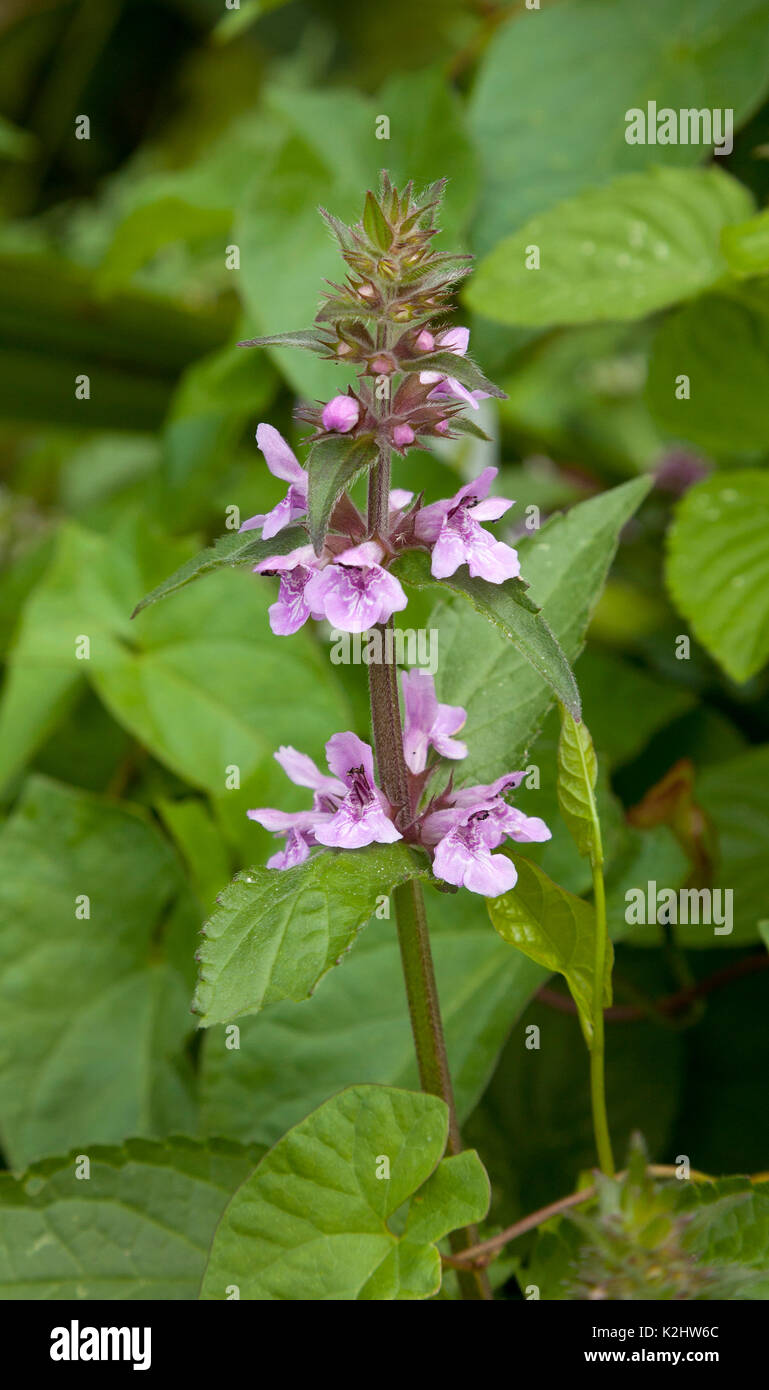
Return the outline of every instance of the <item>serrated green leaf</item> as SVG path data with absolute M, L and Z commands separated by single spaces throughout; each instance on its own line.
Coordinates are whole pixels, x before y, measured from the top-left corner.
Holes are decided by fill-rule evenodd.
M 679 505 L 669 534 L 666 579 L 672 598 L 702 644 L 735 681 L 744 682 L 762 668 L 769 656 L 769 475 L 759 470 L 740 470 L 710 477 L 689 490 Z
M 455 379 L 470 390 L 483 390 L 493 397 L 504 398 L 505 392 L 489 380 L 470 358 L 446 350 L 424 353 L 417 359 L 403 361 L 399 367 L 405 374 L 426 371 L 439 372 Z
M 208 547 L 182 565 L 176 571 L 144 597 L 136 606 L 131 615 L 133 619 L 144 609 L 184 587 L 196 579 L 225 567 L 254 566 L 264 559 L 285 554 L 306 542 L 306 533 L 299 526 L 285 529 L 268 541 L 264 541 L 252 532 L 239 532 L 219 537 L 212 547 Z
M 448 1134 L 448 1108 L 436 1097 L 381 1087 L 356 1086 L 331 1099 L 286 1134 L 265 1157 L 228 1206 L 217 1228 L 201 1292 L 202 1299 L 224 1300 L 228 1286 L 237 1285 L 241 1300 L 381 1301 L 423 1299 L 437 1292 L 441 1282 L 440 1258 L 434 1242 L 451 1229 L 483 1218 L 489 1203 L 488 1179 L 475 1152 L 441 1162 Z M 405 1202 L 410 1202 L 403 1235 L 396 1235 L 388 1223 Z
M 543 966 L 564 976 L 577 1006 L 584 1034 L 589 1046 L 592 1038 L 592 1004 L 595 948 L 595 916 L 592 906 L 556 885 L 532 862 L 517 854 L 511 855 L 518 873 L 518 881 L 512 890 L 498 898 L 488 900 L 488 909 L 492 923 L 503 939 Z M 613 955 L 610 945 L 606 953 L 604 1003 L 611 1004 L 611 972 Z
M 30 779 L 15 810 L 0 831 L 0 1130 L 5 1155 L 15 1167 L 75 1144 L 119 1142 L 129 1134 L 155 1134 L 191 1128 L 195 1122 L 191 1070 L 183 1052 L 192 1024 L 189 1013 L 193 953 L 199 924 L 197 905 L 185 886 L 178 862 L 146 814 L 36 776 Z
M 595 796 L 598 769 L 595 751 L 590 733 L 583 721 L 577 723 L 567 710 L 562 710 L 561 727 L 558 748 L 558 771 L 557 792 L 561 813 L 581 856 L 601 859 L 601 850 Z
M 391 910 L 390 919 L 372 920 L 338 968 L 330 972 L 306 1009 L 287 1000 L 241 1021 L 238 1051 L 230 1049 L 225 1026 L 207 1029 L 202 1042 L 201 1095 L 203 1132 L 271 1143 L 312 1109 L 349 1084 L 374 1083 L 416 1089 L 419 1081 L 408 1009 L 402 982 L 402 963 Z M 476 895 L 440 893 L 426 890 L 426 906 L 448 1054 L 460 1122 L 470 1113 L 487 1084 L 508 1029 L 546 978 L 546 972 L 518 952 L 511 951 L 490 927 L 484 900 Z M 258 1092 L 259 1106 L 251 1103 Z
M 736 129 L 760 106 L 768 75 L 767 0 L 685 0 L 672 7 L 668 0 L 610 0 L 564 0 L 555 7 L 544 6 L 534 16 L 521 6 L 493 34 L 483 53 L 469 103 L 469 120 L 485 169 L 474 239 L 482 253 L 530 218 L 586 187 L 602 184 L 621 173 L 641 171 L 650 161 L 682 169 L 707 161 L 711 147 L 695 143 L 635 145 L 625 141 L 625 113 L 635 108 L 645 110 L 651 96 L 658 109 L 733 109 Z
M 203 1027 L 251 1013 L 282 999 L 307 999 L 327 971 L 337 964 L 375 910 L 379 895 L 388 895 L 396 885 L 427 874 L 427 864 L 402 843 L 389 845 L 372 845 L 356 851 L 325 851 L 288 870 L 254 869 L 239 875 L 220 895 L 217 908 L 204 929 L 204 941 L 199 951 L 200 973 L 194 1005 Z
M 715 167 L 706 171 L 655 169 L 618 178 L 605 189 L 588 190 L 532 220 L 514 235 L 504 240 L 482 261 L 464 297 L 473 310 L 501 323 L 541 327 L 639 318 L 712 287 L 728 269 L 720 250 L 720 234 L 725 225 L 751 213 L 752 197 L 738 181 Z M 531 245 L 539 248 L 540 269 L 527 268 Z
M 307 461 L 310 537 L 317 554 L 321 551 L 335 505 L 344 491 L 349 489 L 358 478 L 368 471 L 377 460 L 378 450 L 373 435 L 367 434 L 354 439 L 340 434 L 319 440 L 312 448 Z
M 501 634 L 489 630 L 487 620 L 468 612 L 465 604 L 442 604 L 431 614 L 429 626 L 437 630 L 441 656 L 437 676 L 439 699 L 465 708 L 469 715 L 462 736 L 470 750 L 460 772 L 463 783 L 487 782 L 499 775 L 500 768 L 521 768 L 533 738 L 540 729 L 552 699 L 550 688 L 531 664 Z M 565 515 L 554 516 L 534 536 L 516 542 L 529 590 L 569 660 L 575 660 L 581 650 L 587 625 L 603 586 L 622 528 L 650 489 L 650 480 L 640 477 L 575 506 Z
M 133 1138 L 119 1148 L 92 1145 L 85 1152 L 91 1163 L 88 1181 L 78 1175 L 77 1153 L 39 1163 L 19 1177 L 0 1173 L 0 1300 L 195 1300 L 215 1227 L 228 1198 L 253 1169 L 264 1151 L 258 1146 L 242 1147 L 220 1139 L 203 1144 L 177 1138 L 161 1143 Z
M 526 592 L 526 586 L 518 579 L 496 585 L 460 572 L 447 579 L 437 580 L 431 575 L 429 555 L 420 551 L 409 551 L 400 556 L 393 565 L 393 572 L 407 585 L 421 589 L 433 587 L 446 588 L 468 600 L 488 621 L 501 630 L 507 639 L 534 668 L 560 700 L 578 717 L 580 712 L 579 694 L 573 674 L 564 653 L 545 620 Z

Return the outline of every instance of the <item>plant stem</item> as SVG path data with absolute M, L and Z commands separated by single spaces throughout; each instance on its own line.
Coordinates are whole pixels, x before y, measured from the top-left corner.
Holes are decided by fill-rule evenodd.
M 462 1150 L 443 1030 L 422 887 L 413 880 L 394 889 L 393 897 L 401 958 L 421 1088 L 426 1092 L 437 1096 L 447 1105 L 449 1117 L 447 1152 L 453 1156 Z M 408 777 L 404 757 L 394 646 L 382 640 L 383 661 L 369 665 L 369 682 L 374 744 L 381 787 L 394 808 L 396 819 L 409 813 Z M 381 534 L 387 522 L 390 478 L 390 454 L 384 448 L 369 477 L 368 522 L 370 535 Z M 487 1278 L 481 1271 L 457 1271 L 463 1300 L 491 1299 Z M 451 1234 L 451 1249 L 457 1254 L 475 1243 L 478 1234 L 472 1226 Z M 392 622 L 382 626 L 382 637 Z
M 600 1167 L 605 1175 L 611 1177 L 615 1171 L 606 1107 L 604 1061 L 604 1021 L 603 1002 L 604 980 L 607 944 L 607 924 L 602 845 L 596 816 L 596 833 L 592 863 L 595 917 L 595 949 L 592 1016 L 593 1036 L 590 1051 L 590 1073 L 593 1126 Z

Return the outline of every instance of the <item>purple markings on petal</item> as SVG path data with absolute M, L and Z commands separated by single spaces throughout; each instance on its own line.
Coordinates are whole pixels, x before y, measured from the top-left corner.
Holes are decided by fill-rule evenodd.
M 330 400 L 324 407 L 322 413 L 322 422 L 324 430 L 347 433 L 357 424 L 360 413 L 359 403 L 352 397 L 345 395 L 338 395 Z
M 510 890 L 517 880 L 517 873 L 511 861 L 503 855 L 490 852 L 500 842 L 489 835 L 487 827 L 488 811 L 469 811 L 436 846 L 433 868 L 436 877 L 456 886 L 463 886 L 474 892 L 488 897 L 497 896 Z
M 362 632 L 381 622 L 386 622 L 395 611 L 400 611 L 407 606 L 407 598 L 398 580 L 380 565 L 384 552 L 376 542 L 369 541 L 345 551 L 336 557 L 336 562 L 319 571 L 308 585 L 306 599 L 315 611 L 319 612 L 338 630 L 354 633 Z
M 462 708 L 438 703 L 433 678 L 428 672 L 415 668 L 401 675 L 404 704 L 404 721 L 403 738 L 404 756 L 407 766 L 412 773 L 418 774 L 425 769 L 429 747 L 433 746 L 441 756 L 453 759 L 462 759 L 468 754 L 466 744 L 451 737 L 466 723 L 466 711 Z
M 415 532 L 418 539 L 432 545 L 431 572 L 435 578 L 446 578 L 454 574 L 461 564 L 467 563 L 471 578 L 479 577 L 497 585 L 520 574 L 520 563 L 516 550 L 498 541 L 479 524 L 484 520 L 496 520 L 513 505 L 509 499 L 488 497 L 489 487 L 498 470 L 490 467 L 485 469 L 475 481 L 465 485 L 452 498 L 428 505 L 417 514 Z
M 326 745 L 329 770 L 345 784 L 346 794 L 336 813 L 315 831 L 318 842 L 328 846 L 351 849 L 365 846 L 373 842 L 390 843 L 403 838 L 387 814 L 385 797 L 374 784 L 373 759 L 372 748 L 350 732 L 334 735 Z
M 271 474 L 290 483 L 287 494 L 269 513 L 255 515 L 243 523 L 239 529 L 242 532 L 262 527 L 262 539 L 270 539 L 285 527 L 307 513 L 307 476 L 289 446 L 277 430 L 269 424 L 262 423 L 258 426 L 256 438 Z
M 267 558 L 254 567 L 254 572 L 270 575 L 280 575 L 279 599 L 269 608 L 270 627 L 275 635 L 290 635 L 299 630 L 310 616 L 319 617 L 308 597 L 308 587 L 317 573 L 317 561 L 312 545 L 299 547 L 285 555 Z

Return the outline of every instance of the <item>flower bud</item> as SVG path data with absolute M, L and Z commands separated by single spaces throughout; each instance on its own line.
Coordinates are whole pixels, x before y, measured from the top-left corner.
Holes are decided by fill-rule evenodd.
M 392 436 L 394 444 L 398 447 L 403 447 L 412 444 L 415 439 L 415 434 L 412 428 L 408 424 L 402 423 L 394 427 Z
M 435 341 L 431 333 L 425 329 L 420 332 L 416 339 L 415 345 L 418 350 L 424 352 L 432 352 L 435 347 Z
M 378 375 L 388 375 L 392 373 L 394 369 L 394 362 L 388 357 L 382 356 L 378 356 L 371 360 L 370 367 L 371 371 Z
M 346 433 L 353 429 L 359 420 L 360 409 L 358 401 L 352 397 L 345 395 L 338 395 L 331 399 L 324 407 L 322 413 L 322 422 L 324 430 Z

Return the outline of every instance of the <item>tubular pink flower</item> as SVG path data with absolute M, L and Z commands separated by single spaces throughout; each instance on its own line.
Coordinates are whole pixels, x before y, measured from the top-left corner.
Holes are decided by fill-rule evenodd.
M 360 847 L 373 843 L 391 843 L 403 838 L 388 815 L 388 803 L 374 782 L 373 755 L 371 747 L 351 732 L 335 734 L 326 745 L 327 758 L 330 771 L 344 783 L 346 793 L 335 814 L 314 830 L 317 841 L 328 846 L 350 849 Z
M 242 532 L 262 527 L 262 539 L 270 539 L 292 522 L 306 514 L 308 490 L 307 474 L 301 466 L 289 446 L 277 430 L 269 424 L 261 423 L 256 432 L 257 443 L 272 474 L 289 482 L 288 494 L 268 513 L 255 515 L 243 523 L 239 529 Z
M 318 574 L 318 561 L 312 546 L 308 544 L 283 555 L 267 558 L 254 567 L 254 573 L 280 576 L 279 599 L 268 608 L 270 625 L 274 635 L 291 635 L 301 628 L 310 616 L 319 619 L 324 615 L 314 610 L 308 592 L 310 582 Z
M 415 534 L 418 539 L 432 546 L 431 572 L 437 579 L 452 576 L 461 564 L 467 563 L 471 577 L 480 577 L 497 585 L 520 574 L 520 563 L 516 550 L 498 541 L 480 525 L 481 521 L 499 519 L 513 504 L 510 499 L 488 497 L 490 486 L 498 470 L 488 466 L 475 481 L 462 486 L 453 498 L 430 504 L 419 512 L 415 521 Z
M 320 613 L 337 629 L 353 633 L 364 631 L 380 622 L 386 622 L 393 613 L 407 607 L 407 598 L 398 580 L 380 565 L 385 552 L 377 542 L 366 541 L 339 554 L 334 562 L 315 574 L 308 583 L 304 598 L 315 614 Z
M 441 756 L 452 759 L 461 759 L 467 756 L 467 745 L 452 737 L 466 722 L 466 711 L 462 708 L 438 703 L 433 678 L 427 671 L 414 668 L 401 674 L 405 713 L 403 733 L 404 758 L 411 773 L 418 774 L 425 770 L 429 748 L 433 746 Z
M 322 413 L 322 422 L 324 430 L 346 433 L 353 429 L 359 420 L 360 408 L 358 401 L 348 395 L 338 395 L 331 399 L 324 407 Z

